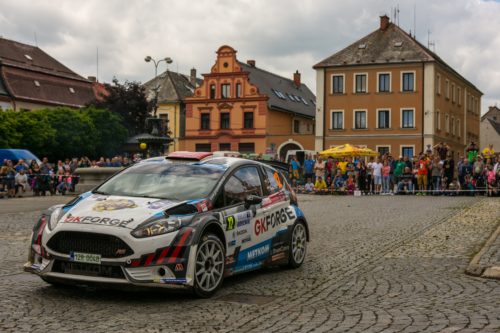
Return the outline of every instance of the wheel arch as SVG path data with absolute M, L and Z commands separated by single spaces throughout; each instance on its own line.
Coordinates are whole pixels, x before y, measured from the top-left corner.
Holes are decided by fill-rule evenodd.
M 306 239 L 308 243 L 310 240 L 310 233 L 308 224 L 305 218 L 303 217 L 299 217 L 298 219 L 297 217 L 296 223 L 298 222 L 302 222 L 304 225 L 306 229 Z
M 200 220 L 197 230 L 193 239 L 193 244 L 198 244 L 204 234 L 208 232 L 212 233 L 219 237 L 224 246 L 225 251 L 227 245 L 225 235 L 221 225 L 218 220 L 217 220 L 212 216 L 204 218 L 201 222 Z

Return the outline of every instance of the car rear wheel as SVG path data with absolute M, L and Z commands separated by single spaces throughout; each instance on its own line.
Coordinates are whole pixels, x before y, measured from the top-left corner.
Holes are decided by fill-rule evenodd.
M 221 285 L 223 280 L 225 255 L 224 246 L 218 237 L 213 234 L 207 234 L 203 236 L 196 253 L 194 291 L 197 296 L 205 298 L 210 297 L 214 294 Z
M 289 266 L 292 268 L 297 268 L 301 266 L 304 261 L 306 253 L 307 243 L 306 227 L 303 222 L 299 221 L 294 224 L 292 231 L 290 247 L 289 258 Z

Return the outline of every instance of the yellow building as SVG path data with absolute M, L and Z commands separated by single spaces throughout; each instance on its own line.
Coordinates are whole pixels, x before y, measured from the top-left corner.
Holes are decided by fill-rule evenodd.
M 173 141 L 165 151 L 166 153 L 179 150 L 180 139 L 185 135 L 185 99 L 193 94 L 195 88 L 201 85 L 202 80 L 196 78 L 196 71 L 193 67 L 189 76 L 174 72 L 168 70 L 149 81 L 144 84 L 146 91 L 148 100 L 154 100 L 155 90 L 158 86 L 158 105 L 157 114 L 162 121 L 164 127 L 168 132 Z
M 186 134 L 184 138 L 182 148 L 191 151 L 206 151 L 229 150 L 245 153 L 260 153 L 275 154 L 285 158 L 287 150 L 309 150 L 314 148 L 314 134 L 315 98 L 307 86 L 300 82 L 300 73 L 293 73 L 293 79 L 288 79 L 258 68 L 254 59 L 243 63 L 237 60 L 235 50 L 228 46 L 221 46 L 217 52 L 217 58 L 209 74 L 204 74 L 204 81 L 192 97 L 186 99 Z
M 450 146 L 455 158 L 462 152 L 471 141 L 478 142 L 479 134 L 480 102 L 482 94 L 473 84 L 463 77 L 434 53 L 425 47 L 395 24 L 391 23 L 386 15 L 380 18 L 380 28 L 315 65 L 317 76 L 317 90 L 318 112 L 316 116 L 316 150 L 322 150 L 340 144 L 348 143 L 366 146 L 382 153 L 390 152 L 394 155 L 402 155 L 415 156 L 440 142 L 445 142 Z

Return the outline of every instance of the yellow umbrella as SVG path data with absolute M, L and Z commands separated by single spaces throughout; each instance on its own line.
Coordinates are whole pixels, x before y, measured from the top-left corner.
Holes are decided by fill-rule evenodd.
M 331 148 L 324 151 L 320 152 L 320 156 L 324 157 L 328 157 L 330 156 L 335 158 L 342 157 L 365 156 L 378 156 L 378 153 L 368 148 L 363 148 L 353 145 L 347 144 L 342 145 Z

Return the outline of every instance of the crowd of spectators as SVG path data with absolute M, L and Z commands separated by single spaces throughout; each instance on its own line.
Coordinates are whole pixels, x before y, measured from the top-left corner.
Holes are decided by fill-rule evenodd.
M 443 141 L 416 156 L 399 156 L 395 158 L 389 153 L 376 157 L 365 158 L 359 157 L 328 158 L 324 159 L 318 155 L 314 156 L 308 155 L 301 165 L 294 157 L 289 164 L 292 186 L 300 193 L 327 194 L 369 195 L 387 195 L 402 194 L 427 195 L 473 195 L 482 194 L 490 196 L 500 195 L 500 158 L 495 152 L 491 144 L 481 151 L 474 142 L 469 145 L 464 154 L 460 154 L 455 162 L 449 146 Z
M 36 160 L 28 161 L 21 159 L 15 163 L 10 160 L 4 160 L 0 169 L 0 197 L 21 197 L 27 193 L 31 192 L 36 196 L 45 196 L 47 193 L 52 195 L 59 194 L 64 195 L 68 192 L 73 192 L 78 183 L 79 177 L 74 175 L 75 169 L 89 167 L 93 168 L 106 167 L 126 167 L 136 162 L 140 159 L 139 155 L 135 155 L 132 159 L 122 156 L 117 156 L 110 158 L 106 158 L 102 157 L 97 160 L 92 160 L 87 157 L 59 160 L 55 163 L 50 163 L 47 157 L 44 157 L 39 164 Z

